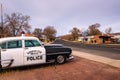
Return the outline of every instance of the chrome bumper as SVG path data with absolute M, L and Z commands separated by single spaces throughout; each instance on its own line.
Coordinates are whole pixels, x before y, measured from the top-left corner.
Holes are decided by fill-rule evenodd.
M 74 58 L 73 54 L 72 56 L 71 54 L 69 58 L 67 59 L 71 60 L 75 59 Z

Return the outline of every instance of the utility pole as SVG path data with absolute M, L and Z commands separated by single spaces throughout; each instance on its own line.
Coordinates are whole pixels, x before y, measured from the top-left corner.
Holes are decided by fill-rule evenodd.
M 2 2 L 1 4 L 1 25 L 2 35 L 3 33 L 3 13 Z
M 0 71 L 2 69 L 1 60 L 1 46 L 0 49 Z M 3 27 L 2 20 L 2 15 L 1 17 L 1 31 L 3 34 L 2 29 L 2 25 Z M 2 3 L 1 5 L 1 16 L 2 14 Z

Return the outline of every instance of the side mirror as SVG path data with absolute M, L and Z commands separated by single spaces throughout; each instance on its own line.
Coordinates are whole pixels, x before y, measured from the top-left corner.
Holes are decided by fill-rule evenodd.
M 44 46 L 45 45 L 44 42 L 42 42 L 40 43 Z

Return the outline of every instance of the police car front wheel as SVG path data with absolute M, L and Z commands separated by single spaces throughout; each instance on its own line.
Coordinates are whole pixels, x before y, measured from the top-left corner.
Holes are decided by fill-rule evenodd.
M 56 60 L 58 64 L 62 64 L 66 62 L 66 57 L 63 55 L 58 55 L 56 59 Z

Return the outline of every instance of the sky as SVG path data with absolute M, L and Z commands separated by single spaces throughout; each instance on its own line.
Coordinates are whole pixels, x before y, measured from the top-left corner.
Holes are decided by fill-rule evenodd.
M 10 14 L 16 12 L 21 13 L 24 15 L 28 15 L 31 17 L 30 22 L 31 27 L 33 32 L 34 28 L 40 28 L 44 29 L 47 26 L 54 26 L 54 27 L 57 31 L 57 36 L 66 34 L 70 33 L 70 31 L 73 27 L 77 27 L 78 28 L 82 31 L 85 31 L 89 26 L 90 25 L 97 23 L 101 24 L 100 30 L 105 33 L 105 29 L 109 27 L 113 28 L 112 29 L 112 32 L 120 32 L 120 0 L 0 0 L 0 4 L 1 2 L 3 6 L 3 13 L 6 14 Z

